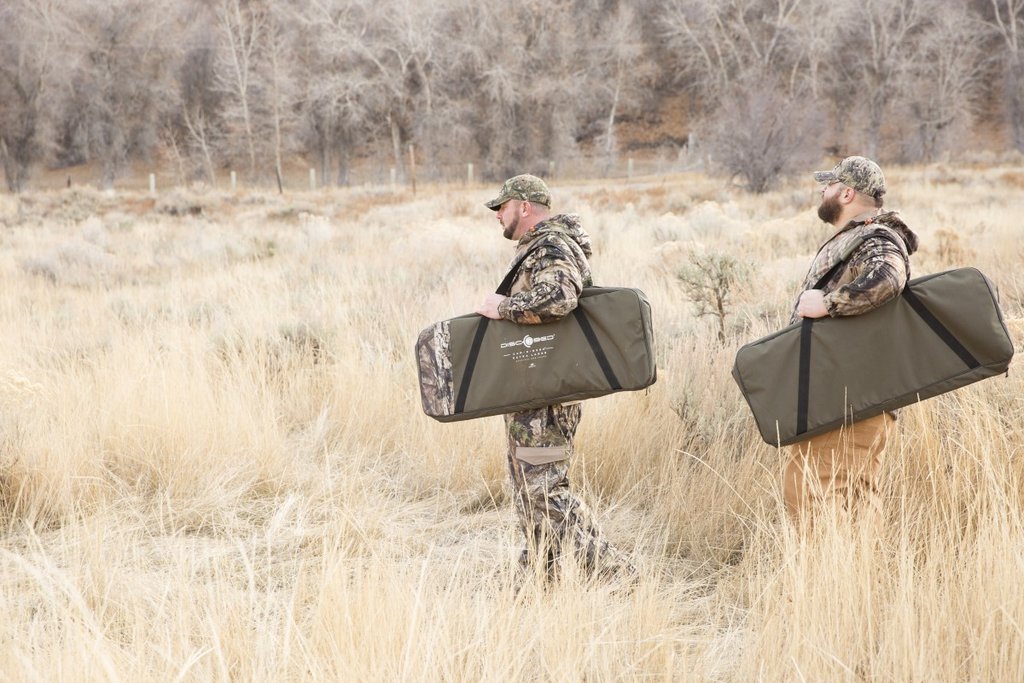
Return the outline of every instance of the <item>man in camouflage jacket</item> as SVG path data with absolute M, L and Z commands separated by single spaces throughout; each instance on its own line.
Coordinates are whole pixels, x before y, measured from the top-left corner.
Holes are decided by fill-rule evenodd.
M 524 569 L 541 562 L 540 568 L 550 579 L 557 571 L 558 561 L 564 552 L 572 552 L 585 570 L 603 575 L 636 574 L 628 559 L 605 540 L 586 504 L 570 490 L 568 474 L 576 430 L 581 416 L 581 405 L 573 402 L 505 415 L 508 448 L 507 456 L 516 514 L 527 543 L 519 558 Z M 544 181 L 532 175 L 517 175 L 504 183 L 497 197 L 485 204 L 494 211 L 506 238 L 517 242 L 517 250 L 510 267 L 528 252 L 508 295 L 490 294 L 476 312 L 492 319 L 503 319 L 522 324 L 536 324 L 561 318 L 574 310 L 583 287 L 592 285 L 588 258 L 591 254 L 590 240 L 576 215 L 550 213 L 550 193 Z
M 859 315 L 887 303 L 900 294 L 910 275 L 909 255 L 917 249 L 918 239 L 895 211 L 882 212 L 886 184 L 880 167 L 868 158 L 853 156 L 845 159 L 829 171 L 816 172 L 813 177 L 821 186 L 822 201 L 818 209 L 819 218 L 839 229 L 818 251 L 804 281 L 803 290 L 795 305 L 792 319 Z M 876 482 L 895 413 L 885 413 L 791 445 L 783 476 L 784 497 L 787 509 L 799 526 L 808 523 L 822 504 L 831 505 L 839 515 L 857 518 L 877 531 L 881 521 L 881 506 Z M 818 290 L 813 287 L 848 252 L 848 259 Z M 864 240 L 851 252 L 849 248 L 859 240 Z

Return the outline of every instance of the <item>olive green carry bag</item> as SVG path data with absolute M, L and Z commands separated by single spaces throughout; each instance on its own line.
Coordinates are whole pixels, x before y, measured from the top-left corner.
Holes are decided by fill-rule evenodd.
M 471 314 L 436 323 L 421 331 L 415 347 L 423 412 L 441 422 L 465 420 L 592 398 L 615 392 L 644 389 L 656 380 L 650 305 L 640 289 L 585 287 L 573 312 L 558 321 L 533 325 L 523 325 Z M 525 255 L 509 271 L 496 293 L 507 295 Z
M 805 319 L 742 347 L 737 354 L 732 374 L 752 411 L 762 438 L 771 445 L 788 445 L 842 426 L 938 395 L 1007 371 L 1014 349 L 991 282 L 975 268 L 962 268 L 912 279 L 896 299 L 863 315 L 837 318 Z M 821 279 L 828 281 L 832 271 Z

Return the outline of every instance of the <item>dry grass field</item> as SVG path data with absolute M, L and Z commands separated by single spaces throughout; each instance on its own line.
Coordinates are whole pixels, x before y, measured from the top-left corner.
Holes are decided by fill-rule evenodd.
M 506 486 L 501 418 L 441 425 L 421 413 L 412 346 L 421 327 L 470 310 L 496 285 L 512 251 L 482 203 L 498 186 L 420 188 L 416 196 L 369 188 L 286 194 L 210 192 L 111 195 L 83 189 L 0 198 L 0 679 L 7 681 L 1020 681 L 1024 676 L 1024 383 L 1018 370 L 906 409 L 885 467 L 887 533 L 878 543 L 827 525 L 815 537 L 799 539 L 783 517 L 778 484 L 783 455 L 762 443 L 729 372 L 738 346 L 785 324 L 801 276 L 828 229 L 816 219 L 811 180 L 758 198 L 697 174 L 620 181 L 551 182 L 557 209 L 580 213 L 595 242 L 597 283 L 640 287 L 653 303 L 660 379 L 650 390 L 586 402 L 573 481 L 597 510 L 609 537 L 633 553 L 643 577 L 631 590 L 567 571 L 557 585 L 518 584 L 512 568 L 519 547 Z M 922 236 L 914 275 L 974 264 L 995 282 L 1018 349 L 1024 336 L 1024 168 L 927 167 L 890 170 L 889 201 Z M 676 275 L 694 252 L 738 258 L 750 273 L 735 293 L 720 344 L 716 319 L 696 316 Z

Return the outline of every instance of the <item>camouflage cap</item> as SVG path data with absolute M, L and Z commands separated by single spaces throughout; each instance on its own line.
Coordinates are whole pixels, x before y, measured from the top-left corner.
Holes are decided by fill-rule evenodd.
M 826 185 L 836 182 L 840 182 L 860 193 L 876 198 L 885 194 L 886 186 L 883 174 L 879 166 L 871 160 L 860 156 L 851 156 L 846 158 L 829 171 L 818 171 L 813 174 L 815 181 Z
M 550 207 L 551 200 L 549 189 L 542 179 L 528 174 L 521 174 L 508 179 L 502 186 L 497 197 L 484 204 L 492 210 L 497 211 L 503 203 L 513 199 L 527 201 L 544 205 Z

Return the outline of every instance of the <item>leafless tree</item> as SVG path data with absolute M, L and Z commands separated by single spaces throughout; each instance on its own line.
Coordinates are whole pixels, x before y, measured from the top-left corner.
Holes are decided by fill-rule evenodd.
M 804 90 L 816 101 L 830 98 L 837 79 L 835 66 L 842 58 L 840 47 L 844 44 L 845 25 L 856 20 L 856 4 L 839 1 L 826 3 L 814 2 L 803 2 L 788 16 L 788 45 L 790 50 L 787 74 L 779 73 L 786 79 L 790 92 Z
M 216 73 L 217 87 L 225 96 L 224 118 L 226 125 L 225 137 L 238 150 L 246 161 L 249 179 L 255 179 L 257 174 L 257 143 L 259 133 L 256 121 L 261 104 L 258 90 L 257 63 L 261 43 L 265 40 L 268 29 L 267 11 L 262 2 L 246 2 L 242 0 L 215 0 L 213 7 L 220 45 L 217 58 Z
M 586 42 L 590 48 L 588 53 L 589 73 L 597 86 L 590 91 L 604 122 L 602 151 L 609 166 L 613 163 L 618 146 L 615 132 L 617 119 L 623 109 L 642 101 L 657 74 L 656 66 L 647 59 L 647 51 L 644 43 L 641 22 L 634 4 L 621 3 L 614 11 L 595 13 L 598 18 L 594 26 L 594 36 Z
M 985 75 L 985 55 L 983 47 L 985 28 L 980 19 L 963 4 L 952 2 L 943 2 L 932 9 L 927 23 L 916 40 L 917 56 L 911 68 L 906 93 L 908 112 L 907 118 L 915 130 L 914 147 L 908 157 L 932 161 L 946 148 L 954 137 L 967 131 L 980 107 Z
M 845 46 L 850 45 L 851 27 L 860 21 L 858 3 L 840 0 L 834 2 L 803 2 L 790 18 L 789 51 L 786 67 L 788 72 L 778 72 L 778 78 L 785 80 L 789 93 L 802 93 L 802 97 L 808 98 L 830 121 L 831 131 L 829 147 L 839 148 L 847 137 L 850 120 L 857 116 L 860 98 L 856 80 L 850 78 L 852 72 L 844 66 Z
M 450 37 L 443 20 L 446 3 L 422 3 L 411 0 L 349 0 L 344 22 L 334 22 L 332 39 L 345 41 L 345 51 L 353 68 L 367 78 L 360 93 L 384 128 L 383 133 L 390 142 L 393 166 L 401 172 L 403 167 L 405 143 L 415 143 L 419 124 L 433 119 L 435 104 L 435 62 L 438 46 Z
M 754 72 L 735 81 L 719 99 L 719 107 L 714 113 L 707 127 L 707 144 L 713 165 L 731 176 L 741 178 L 745 187 L 751 191 L 760 193 L 770 189 L 780 176 L 808 169 L 821 155 L 822 117 L 812 101 L 806 97 L 789 95 L 771 79 Z
M 172 93 L 171 73 L 176 55 L 165 35 L 174 34 L 174 16 L 143 0 L 87 0 L 70 6 L 69 20 L 72 26 L 71 46 L 75 51 L 71 68 L 72 90 L 67 106 L 70 114 L 67 118 L 80 142 L 101 164 L 101 186 L 110 188 L 131 155 L 144 156 L 154 150 L 161 120 Z
M 863 105 L 861 116 L 864 135 L 861 147 L 862 153 L 873 158 L 878 155 L 882 129 L 888 117 L 898 104 L 914 70 L 913 65 L 919 57 L 915 39 L 924 26 L 933 7 L 931 0 L 865 0 L 856 3 L 858 20 L 850 24 L 851 33 L 845 37 L 844 44 L 853 45 L 857 48 L 839 51 L 843 77 L 849 90 L 855 91 Z
M 60 0 L 11 0 L 0 7 L 0 151 L 7 187 L 11 192 L 19 192 L 24 186 L 32 166 L 42 158 L 46 148 L 52 144 L 51 113 L 61 86 L 62 72 L 57 66 L 63 51 L 62 32 L 66 31 Z
M 347 184 L 353 147 L 359 144 L 366 145 L 369 140 L 371 98 L 366 96 L 375 87 L 372 78 L 366 74 L 355 54 L 351 40 L 355 34 L 351 3 L 347 0 L 311 0 L 297 12 L 296 54 L 297 82 L 305 88 L 301 95 L 301 119 L 299 131 L 303 148 L 316 160 L 321 180 L 325 182 L 333 176 L 337 184 Z
M 665 36 L 676 51 L 681 67 L 706 97 L 725 92 L 736 79 L 755 71 L 767 74 L 777 72 L 791 57 L 786 54 L 792 49 L 793 21 L 802 5 L 807 4 L 807 0 L 722 0 L 718 2 L 707 2 L 703 0 L 671 0 L 664 8 L 660 18 Z
M 266 57 L 261 75 L 266 83 L 266 98 L 269 110 L 275 177 L 279 191 L 283 191 L 283 159 L 295 149 L 293 131 L 297 124 L 296 109 L 299 97 L 294 72 L 295 61 L 292 50 L 295 44 L 292 14 L 280 8 L 270 12 L 268 19 L 268 29 L 264 48 Z
M 588 56 L 588 43 L 595 34 L 595 14 L 575 14 L 572 5 L 531 2 L 512 6 L 468 5 L 466 14 L 472 17 L 472 43 L 477 46 L 471 60 L 475 67 L 469 76 L 470 90 L 474 95 L 469 103 L 471 125 L 488 173 L 499 176 L 529 168 L 544 174 L 547 164 L 577 154 L 581 123 L 592 115 L 601 79 L 609 79 L 609 71 L 596 68 Z M 603 109 L 603 118 L 608 116 L 608 109 Z
M 262 181 L 271 167 L 279 189 L 283 189 L 283 159 L 297 148 L 295 131 L 300 97 L 295 77 L 297 64 L 295 16 L 288 5 L 260 0 L 214 0 L 212 10 L 214 14 L 218 47 L 214 64 L 216 89 L 222 97 L 218 116 L 223 128 L 217 133 L 222 141 L 221 155 L 227 163 L 240 162 L 245 164 L 247 176 L 252 181 Z
M 190 153 L 190 157 L 198 160 L 202 179 L 211 183 L 215 182 L 216 174 L 214 157 L 219 138 L 217 128 L 211 124 L 207 112 L 199 102 L 187 102 L 180 112 L 185 135 L 185 143 Z
M 1006 117 L 1012 136 L 1014 146 L 1017 150 L 1024 151 L 1024 0 L 989 0 L 991 11 L 990 26 L 1000 40 L 1003 49 L 1000 53 L 1004 68 L 1003 88 L 1006 105 Z
M 177 74 L 177 98 L 173 115 L 165 128 L 164 140 L 183 167 L 184 183 L 197 178 L 211 183 L 215 181 L 222 147 L 225 127 L 222 117 L 224 95 L 216 86 L 217 33 L 214 27 L 213 17 L 206 6 L 193 5 L 194 12 L 183 24 L 183 52 L 180 69 Z

